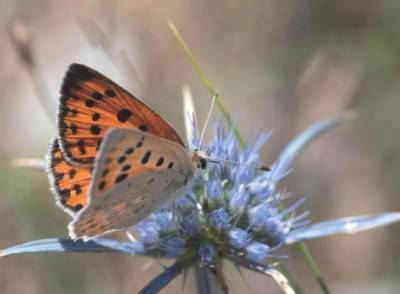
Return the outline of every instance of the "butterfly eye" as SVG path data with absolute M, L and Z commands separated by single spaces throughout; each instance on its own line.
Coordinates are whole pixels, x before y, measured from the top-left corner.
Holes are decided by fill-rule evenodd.
M 205 169 L 207 165 L 207 164 L 206 160 L 202 157 L 199 157 L 199 160 L 201 169 Z

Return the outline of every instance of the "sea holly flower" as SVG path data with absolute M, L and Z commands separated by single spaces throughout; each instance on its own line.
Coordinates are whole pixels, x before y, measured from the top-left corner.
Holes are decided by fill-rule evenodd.
M 239 228 L 235 228 L 235 229 L 230 230 L 228 234 L 229 236 L 229 245 L 237 249 L 241 249 L 245 248 L 248 245 L 252 238 L 248 232 Z
M 352 217 L 318 223 L 310 224 L 307 213 L 302 206 L 307 199 L 301 198 L 289 201 L 285 187 L 279 188 L 279 182 L 292 171 L 293 161 L 303 149 L 320 135 L 348 120 L 349 114 L 339 114 L 333 118 L 317 123 L 294 138 L 270 167 L 270 171 L 260 170 L 261 162 L 258 152 L 268 140 L 270 134 L 259 133 L 244 149 L 240 148 L 232 127 L 219 121 L 214 124 L 214 136 L 211 142 L 200 148 L 208 151 L 209 156 L 220 161 L 208 162 L 206 171 L 194 180 L 190 190 L 175 201 L 173 205 L 160 208 L 130 230 L 127 241 L 99 238 L 88 242 L 59 239 L 50 239 L 34 241 L 8 248 L 0 252 L 1 256 L 30 252 L 111 252 L 135 255 L 143 255 L 155 258 L 175 258 L 176 262 L 155 277 L 140 293 L 156 293 L 185 270 L 191 267 L 203 268 L 216 275 L 226 293 L 226 284 L 218 273 L 223 270 L 222 264 L 224 259 L 229 259 L 238 267 L 242 267 L 268 275 L 274 278 L 286 293 L 294 293 L 287 280 L 274 266 L 289 257 L 277 255 L 275 251 L 285 245 L 308 239 L 312 239 L 339 233 L 353 233 L 400 221 L 400 213 L 396 212 L 367 216 Z M 185 118 L 189 149 L 198 148 L 200 143 L 192 101 L 186 96 L 185 101 Z

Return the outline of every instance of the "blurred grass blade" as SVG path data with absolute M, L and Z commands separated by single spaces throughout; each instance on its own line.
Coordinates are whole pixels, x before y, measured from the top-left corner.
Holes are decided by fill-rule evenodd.
M 40 159 L 36 158 L 19 158 L 17 159 L 12 159 L 10 163 L 11 167 L 16 168 L 24 168 L 36 170 L 45 171 L 46 169 L 46 164 L 45 160 Z
M 335 220 L 318 223 L 307 227 L 306 228 L 294 230 L 288 233 L 285 237 L 285 243 L 292 243 L 304 240 L 317 238 L 337 234 L 351 234 L 383 226 L 400 221 L 400 213 L 396 212 L 391 213 L 385 213 L 369 216 L 348 217 Z
M 178 261 L 171 266 L 167 268 L 161 273 L 150 281 L 139 293 L 140 294 L 153 294 L 157 293 L 163 289 L 165 287 L 180 274 L 182 273 L 183 269 L 183 268 L 182 264 Z
M 168 20 L 168 25 L 178 42 L 182 48 L 185 54 L 193 66 L 199 77 L 204 84 L 207 88 L 211 96 L 216 96 L 216 102 L 217 106 L 231 127 L 232 127 L 235 134 L 241 147 L 245 147 L 245 141 L 236 127 L 234 127 L 234 124 L 230 114 L 226 109 L 214 87 L 194 57 L 188 45 L 179 32 L 175 26 L 172 21 Z
M 129 255 L 144 254 L 144 249 L 143 244 L 140 242 L 135 243 L 131 242 L 122 242 L 117 240 L 105 239 L 97 239 L 86 242 L 79 240 L 75 241 L 68 239 L 50 238 L 52 239 L 45 239 L 32 241 L 10 247 L 0 251 L 0 257 L 1 257 L 24 253 L 31 253 L 70 252 L 105 252 L 129 254 Z

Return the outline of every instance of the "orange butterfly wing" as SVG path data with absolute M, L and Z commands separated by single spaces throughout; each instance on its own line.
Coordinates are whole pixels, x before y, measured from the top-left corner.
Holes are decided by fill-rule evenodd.
M 134 128 L 175 142 L 183 146 L 183 142 L 177 133 L 166 121 L 135 97 L 106 77 L 94 70 L 80 64 L 72 64 L 69 68 L 62 85 L 58 120 L 58 126 L 60 145 L 65 157 L 69 162 L 84 163 L 93 163 L 98 149 L 107 130 L 112 127 L 123 128 Z
M 88 195 L 89 185 L 91 181 L 92 167 L 90 166 L 84 166 L 67 162 L 59 146 L 58 140 L 55 138 L 50 148 L 48 162 L 48 173 L 52 190 L 56 197 L 56 203 L 72 215 L 73 215 L 87 205 L 88 201 Z

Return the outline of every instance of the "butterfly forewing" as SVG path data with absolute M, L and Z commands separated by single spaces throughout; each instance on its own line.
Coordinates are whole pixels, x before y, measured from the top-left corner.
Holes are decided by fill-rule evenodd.
M 93 163 L 102 140 L 108 129 L 112 127 L 137 129 L 174 142 L 183 146 L 183 143 L 176 131 L 162 118 L 134 96 L 98 72 L 83 65 L 73 63 L 69 68 L 62 85 L 58 120 L 58 126 L 61 148 L 64 152 L 66 158 L 70 161 L 81 163 Z
M 67 162 L 59 146 L 58 140 L 54 139 L 49 151 L 47 172 L 50 180 L 51 187 L 56 198 L 56 203 L 69 213 L 73 215 L 88 204 L 88 196 L 89 186 L 91 179 L 91 166 L 83 166 Z
M 99 235 L 111 230 L 127 228 L 138 222 L 146 216 L 153 210 L 174 196 L 178 196 L 184 191 L 187 184 L 193 177 L 194 167 L 191 159 L 184 148 L 178 144 L 137 130 L 119 129 L 111 129 L 105 139 L 95 163 L 95 169 L 90 188 L 90 204 L 79 213 L 69 227 L 71 237 L 76 238 L 82 237 L 86 239 Z

